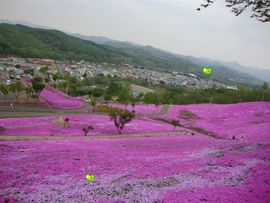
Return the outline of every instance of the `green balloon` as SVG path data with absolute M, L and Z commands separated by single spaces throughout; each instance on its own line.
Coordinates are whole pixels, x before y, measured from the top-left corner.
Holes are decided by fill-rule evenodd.
M 94 181 L 95 177 L 95 175 L 91 174 L 87 174 L 86 176 L 86 180 L 88 180 L 90 182 Z
M 203 69 L 203 73 L 207 75 L 210 75 L 212 72 L 212 67 L 204 67 Z

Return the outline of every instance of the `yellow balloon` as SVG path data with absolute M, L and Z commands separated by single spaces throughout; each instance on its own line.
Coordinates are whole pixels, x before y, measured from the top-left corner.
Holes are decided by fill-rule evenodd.
M 86 176 L 86 180 L 88 180 L 90 182 L 94 181 L 95 177 L 95 175 L 91 174 L 87 174 Z
M 206 67 L 204 68 L 203 69 L 203 73 L 207 75 L 210 75 L 212 72 L 212 67 Z

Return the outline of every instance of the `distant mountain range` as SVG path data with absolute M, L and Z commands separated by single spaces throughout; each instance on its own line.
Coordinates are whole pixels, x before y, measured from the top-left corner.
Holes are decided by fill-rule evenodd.
M 237 79 L 239 85 L 242 81 L 245 85 L 248 79 L 251 84 L 257 84 L 257 80 L 270 82 L 270 70 L 264 70 L 256 68 L 243 66 L 236 62 L 225 62 L 220 60 L 216 60 L 205 58 L 201 58 L 176 54 L 149 46 L 144 46 L 127 41 L 119 41 L 104 37 L 96 36 L 86 36 L 79 34 L 70 34 L 73 36 L 86 40 L 92 41 L 98 44 L 111 46 L 123 49 L 131 49 L 135 51 L 135 53 L 142 52 L 142 48 L 150 54 L 161 55 L 174 56 L 183 60 L 186 60 L 196 66 L 210 66 L 214 67 L 215 71 L 214 78 L 216 77 L 220 79 L 222 78 L 222 81 L 227 81 L 229 76 L 234 84 Z M 201 73 L 201 69 L 199 69 L 199 74 L 197 71 L 198 69 L 194 70 L 189 71 L 200 75 Z
M 260 69 L 253 67 L 243 66 L 240 64 L 236 62 L 230 62 L 218 61 L 218 63 L 220 63 L 226 66 L 239 71 L 242 72 L 246 72 L 253 75 L 254 76 L 258 78 L 263 81 L 266 81 L 270 83 L 270 69 Z
M 187 56 L 176 54 L 149 46 L 143 46 L 130 42 L 113 40 L 105 37 L 93 36 L 86 36 L 79 34 L 66 33 L 51 29 L 34 28 L 21 25 L 2 23 L 0 25 L 0 54 L 5 55 L 17 55 L 23 57 L 49 58 L 63 60 L 71 60 L 69 59 L 79 60 L 83 59 L 95 62 L 105 62 L 117 64 L 129 63 L 156 70 L 169 71 L 178 71 L 184 73 L 194 73 L 200 77 L 204 77 L 201 70 L 203 66 L 213 66 L 214 71 L 211 77 L 225 83 L 231 84 L 257 86 L 262 84 L 262 81 L 270 81 L 270 70 L 263 70 L 242 66 L 235 62 L 224 62 L 210 59 Z
M 247 73 L 261 80 L 262 81 L 269 82 L 270 84 L 270 69 L 262 69 L 248 66 L 244 66 L 240 64 L 237 62 L 228 62 L 220 60 L 215 60 L 207 58 L 201 58 L 189 57 L 194 63 L 199 64 L 203 64 L 207 65 L 207 64 L 214 67 L 217 66 L 224 66 L 234 70 L 238 71 L 242 73 Z

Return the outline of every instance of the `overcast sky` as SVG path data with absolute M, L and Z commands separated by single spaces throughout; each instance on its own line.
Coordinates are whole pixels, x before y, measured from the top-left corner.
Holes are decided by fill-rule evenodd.
M 200 12 L 195 10 L 204 0 L 91 0 L 0 0 L 0 18 L 12 20 L 21 20 L 40 25 L 47 26 L 67 32 L 78 33 L 85 35 L 103 36 L 122 41 L 130 41 L 144 45 L 150 45 L 180 54 L 217 59 L 228 61 L 236 61 L 244 65 L 248 65 L 257 67 L 270 69 L 270 23 L 263 23 L 259 22 L 254 19 L 249 18 L 249 11 L 239 17 L 235 17 L 225 5 L 223 0 L 216 0 L 216 4 Z

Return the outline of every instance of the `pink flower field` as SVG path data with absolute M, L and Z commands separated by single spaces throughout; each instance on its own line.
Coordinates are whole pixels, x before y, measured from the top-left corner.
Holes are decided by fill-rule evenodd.
M 179 119 L 182 124 L 196 126 L 215 133 L 222 138 L 231 139 L 233 135 L 237 139 L 241 139 L 242 135 L 244 140 L 253 140 L 262 141 L 267 138 L 269 138 L 270 128 L 270 102 L 253 102 L 249 103 L 245 103 L 224 105 L 216 104 L 208 104 L 186 105 L 178 106 L 176 105 L 172 106 L 167 114 L 160 117 L 170 120 L 173 119 Z M 181 118 L 179 111 L 181 110 L 187 110 L 197 115 L 197 118 L 193 120 L 189 120 Z
M 0 194 L 2 201 L 9 199 L 20 202 L 158 202 L 269 202 L 270 193 L 269 164 L 270 142 L 260 143 L 236 142 L 217 140 L 206 137 L 179 136 L 142 138 L 89 140 L 85 140 L 29 141 L 6 141 L 1 143 L 1 165 L 0 169 L 1 175 Z M 93 182 L 85 181 L 85 175 L 90 173 L 96 176 Z
M 167 114 L 161 117 L 168 119 L 179 119 L 184 128 L 177 127 L 176 131 L 192 126 L 214 132 L 219 139 L 194 131 L 193 135 L 185 135 L 179 132 L 168 136 L 165 131 L 172 131 L 172 126 L 165 123 L 147 118 L 137 118 L 126 126 L 123 133 L 127 134 L 125 138 L 112 139 L 106 138 L 91 138 L 91 135 L 108 134 L 116 134 L 115 128 L 107 116 L 83 115 L 69 115 L 71 128 L 66 129 L 54 123 L 55 116 L 35 118 L 20 118 L 0 119 L 0 125 L 7 127 L 5 136 L 14 135 L 29 135 L 42 136 L 52 133 L 63 137 L 63 139 L 51 140 L 0 141 L 0 202 L 101 202 L 105 203 L 128 202 L 135 202 L 180 203 L 185 202 L 268 203 L 270 198 L 270 103 L 257 102 L 227 105 L 211 105 L 207 104 L 195 105 L 172 106 Z M 87 139 L 78 138 L 73 140 L 64 135 L 83 135 L 80 129 L 86 123 L 94 125 L 95 130 L 89 132 Z M 165 135 L 135 138 L 128 133 L 143 133 L 146 132 L 164 132 Z M 187 110 L 196 114 L 196 118 L 188 120 L 179 114 L 179 110 Z M 85 174 L 95 174 L 94 182 L 88 182 L 85 178 Z M 237 139 L 232 139 L 233 134 Z
M 84 134 L 82 130 L 83 127 L 90 124 L 95 128 L 89 132 L 88 135 L 113 135 L 118 133 L 114 125 L 109 116 L 97 115 L 69 115 L 67 116 L 63 116 L 63 118 L 68 117 L 70 126 L 69 128 L 64 128 L 63 125 L 55 123 L 54 120 L 60 118 L 56 116 L 43 117 L 25 118 L 14 118 L 0 119 L 0 126 L 3 126 L 5 128 L 4 135 L 15 135 L 22 136 L 20 135 L 41 136 L 83 136 Z M 175 129 L 169 124 L 155 121 L 149 118 L 135 118 L 134 120 L 126 125 L 122 133 L 130 134 L 131 133 L 143 133 L 171 131 Z
M 63 109 L 68 108 L 73 108 L 77 109 L 83 107 L 84 105 L 84 101 L 79 97 L 71 97 L 56 89 L 49 86 L 46 86 L 42 91 L 40 95 L 41 98 L 48 104 L 54 108 L 59 108 Z

